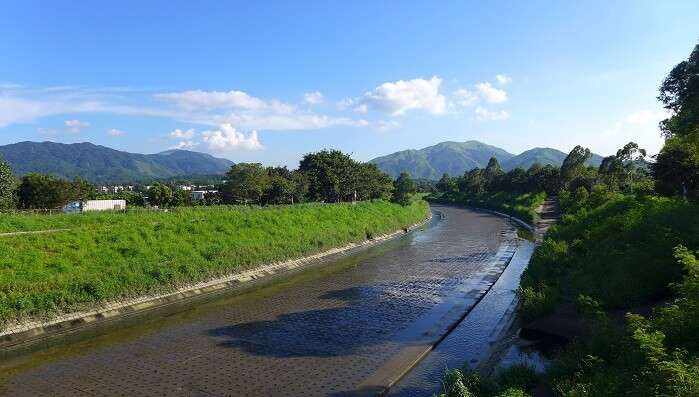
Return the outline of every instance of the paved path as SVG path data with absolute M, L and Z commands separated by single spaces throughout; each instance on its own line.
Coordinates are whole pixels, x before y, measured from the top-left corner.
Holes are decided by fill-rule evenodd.
M 444 336 L 489 289 L 502 272 L 518 244 L 515 229 L 503 218 L 453 207 L 437 207 L 444 214 L 423 230 L 353 255 L 344 256 L 321 268 L 316 268 L 255 291 L 219 299 L 170 316 L 153 316 L 135 324 L 114 328 L 105 334 L 52 347 L 0 363 L 0 393 L 9 396 L 180 396 L 286 396 L 311 395 L 338 396 L 376 393 L 388 382 L 398 377 L 433 344 Z

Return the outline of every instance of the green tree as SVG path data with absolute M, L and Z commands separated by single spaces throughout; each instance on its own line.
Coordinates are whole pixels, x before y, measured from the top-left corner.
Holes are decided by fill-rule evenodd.
M 185 190 L 181 189 L 176 189 L 178 190 L 173 191 L 172 196 L 168 204 L 172 206 L 191 206 L 193 203 L 190 191 Z
M 0 159 L 0 210 L 4 210 L 11 209 L 16 207 L 16 197 L 15 193 L 17 182 L 9 165 L 4 161 Z
M 400 204 L 404 206 L 409 205 L 411 200 L 411 194 L 415 193 L 416 189 L 416 184 L 408 173 L 402 172 L 399 176 L 394 183 L 394 187 L 392 201 Z
M 148 190 L 148 202 L 152 205 L 162 207 L 169 205 L 173 195 L 172 190 L 168 186 L 163 184 L 159 182 L 155 182 Z
M 358 166 L 357 200 L 380 199 L 387 200 L 391 198 L 393 187 L 393 182 L 390 176 L 378 169 L 377 165 L 370 163 L 363 163 Z
M 675 66 L 670 72 L 661 85 L 658 99 L 664 104 L 665 108 L 672 112 L 672 116 L 660 123 L 661 129 L 666 137 L 665 145 L 661 150 L 652 169 L 656 182 L 657 190 L 661 193 L 669 195 L 680 194 L 694 199 L 699 198 L 699 44 L 693 50 L 688 59 Z
M 265 191 L 263 199 L 265 203 L 278 204 L 294 203 L 295 183 L 293 179 L 292 172 L 285 167 L 271 167 L 267 169 L 269 180 L 268 189 Z
M 50 175 L 32 173 L 23 177 L 18 190 L 19 207 L 26 209 L 54 209 L 62 206 L 72 199 L 74 199 L 72 185 L 68 182 Z
M 358 163 L 348 155 L 336 150 L 322 150 L 321 152 L 306 154 L 301 161 L 299 167 L 299 171 L 304 173 L 308 179 L 308 195 L 311 200 L 330 202 L 350 201 L 354 199 L 356 194 L 358 178 Z
M 447 173 L 444 173 L 436 185 L 436 189 L 440 192 L 446 194 L 455 193 L 459 191 L 457 180 L 458 179 L 450 177 Z
M 270 179 L 267 170 L 259 163 L 239 163 L 232 166 L 225 176 L 226 182 L 222 185 L 221 190 L 222 196 L 225 203 L 237 203 L 242 202 L 247 204 L 249 202 L 260 203 L 263 196 L 270 186 Z
M 561 183 L 570 189 L 570 184 L 584 173 L 585 167 L 585 162 L 591 158 L 591 153 L 589 149 L 582 147 L 578 145 L 572 150 L 564 160 L 560 169 Z

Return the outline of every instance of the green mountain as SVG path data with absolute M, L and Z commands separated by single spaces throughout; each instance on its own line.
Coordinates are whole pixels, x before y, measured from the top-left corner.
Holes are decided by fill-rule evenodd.
M 234 162 L 202 153 L 183 150 L 172 150 L 156 154 L 138 154 L 125 152 L 89 143 L 66 144 L 51 142 L 21 142 L 0 147 L 0 157 L 9 163 L 15 174 L 20 176 L 33 172 L 45 173 L 69 179 L 80 177 L 96 183 L 148 182 L 154 179 L 164 179 L 178 176 L 213 175 L 225 173 Z
M 445 173 L 452 175 L 462 174 L 466 170 L 478 167 L 482 168 L 486 166 L 490 158 L 494 156 L 502 163 L 514 156 L 502 149 L 476 141 L 461 142 L 444 142 L 418 150 L 407 150 L 376 158 L 370 161 L 378 166 L 381 170 L 396 178 L 402 171 L 407 171 L 415 178 L 438 179 Z
M 527 169 L 536 163 L 543 165 L 548 165 L 561 166 L 568 153 L 552 148 L 533 148 L 511 158 L 501 164 L 504 170 L 509 170 L 520 167 L 519 168 Z M 593 153 L 592 157 L 587 163 L 588 165 L 599 166 L 603 157 Z
M 405 171 L 415 178 L 438 179 L 445 173 L 453 176 L 462 174 L 467 170 L 475 168 L 484 168 L 487 164 L 490 157 L 496 157 L 505 171 L 518 167 L 529 168 L 533 163 L 548 164 L 560 166 L 567 154 L 558 150 L 550 148 L 536 148 L 528 150 L 516 156 L 502 149 L 476 141 L 460 142 L 443 142 L 436 145 L 417 150 L 407 150 L 376 158 L 370 161 L 378 166 L 382 170 L 394 177 Z M 597 167 L 601 162 L 602 157 L 594 153 L 592 158 L 588 163 Z

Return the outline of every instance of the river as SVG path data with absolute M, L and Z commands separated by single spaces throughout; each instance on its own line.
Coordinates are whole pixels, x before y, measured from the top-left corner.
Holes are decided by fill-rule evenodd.
M 99 332 L 87 332 L 67 340 L 54 340 L 38 349 L 4 359 L 0 366 L 1 377 L 0 394 L 10 396 L 179 396 L 329 396 L 374 395 L 399 379 L 462 321 L 490 290 L 522 242 L 517 236 L 515 227 L 505 218 L 450 206 L 433 206 L 434 218 L 428 225 L 404 236 L 364 250 L 332 258 L 324 263 L 242 292 L 231 293 L 206 302 L 196 302 L 173 311 L 150 313 L 137 319 L 112 325 Z M 439 379 L 421 379 L 426 384 L 423 390 L 432 390 Z M 414 375 L 410 390 L 416 390 Z

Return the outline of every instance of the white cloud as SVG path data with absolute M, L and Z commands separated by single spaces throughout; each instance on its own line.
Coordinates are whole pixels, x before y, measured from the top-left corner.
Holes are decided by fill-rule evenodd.
M 649 154 L 653 154 L 658 153 L 664 142 L 658 125 L 660 121 L 670 116 L 669 112 L 660 108 L 654 109 L 643 109 L 632 112 L 622 117 L 615 122 L 612 127 L 595 136 L 589 145 L 596 147 L 603 153 L 613 153 L 627 143 L 631 141 L 636 142 L 642 148 L 646 149 Z
M 193 129 L 183 130 L 179 129 L 175 129 L 168 134 L 169 139 L 185 139 L 185 140 L 193 138 L 195 134 L 195 130 Z
M 660 121 L 670 116 L 667 111 L 657 110 L 649 110 L 647 109 L 639 111 L 635 112 L 628 115 L 624 118 L 624 122 L 632 124 L 652 124 L 657 126 Z
M 202 139 L 208 146 L 209 150 L 221 152 L 237 150 L 255 150 L 263 148 L 258 139 L 257 131 L 253 130 L 248 135 L 238 130 L 230 124 L 221 124 L 218 130 L 212 131 L 205 131 L 201 133 Z
M 463 88 L 455 91 L 452 95 L 452 101 L 450 104 L 451 106 L 468 107 L 476 105 L 479 101 L 479 97 L 477 93 Z
M 369 109 L 394 115 L 402 115 L 411 110 L 422 110 L 432 114 L 443 114 L 446 109 L 446 99 L 439 91 L 442 80 L 436 76 L 428 80 L 419 78 L 411 80 L 401 80 L 394 82 L 387 82 L 380 85 L 373 90 L 365 93 L 363 97 L 359 99 L 360 104 L 354 109 L 361 112 Z M 361 106 L 366 104 L 366 108 Z
M 492 111 L 483 107 L 479 106 L 475 109 L 476 119 L 486 121 L 505 120 L 510 117 L 509 113 L 503 110 L 496 111 Z
M 65 125 L 71 132 L 76 133 L 80 132 L 81 129 L 89 127 L 91 125 L 87 122 L 82 121 L 75 119 L 71 119 L 73 120 L 66 120 L 64 123 Z
M 186 141 L 181 141 L 179 142 L 175 145 L 170 147 L 170 149 L 189 150 L 193 149 L 194 147 L 198 145 L 198 143 L 192 140 L 184 140 Z
M 174 103 L 181 108 L 189 110 L 208 110 L 224 108 L 253 109 L 259 109 L 267 106 L 266 102 L 258 98 L 249 95 L 243 91 L 233 90 L 227 92 L 217 91 L 213 91 L 192 90 L 181 92 L 156 94 L 155 98 Z
M 475 84 L 476 88 L 480 94 L 487 102 L 492 103 L 502 103 L 508 100 L 506 91 L 492 86 L 489 82 Z
M 118 136 L 122 136 L 126 134 L 126 131 L 121 130 L 113 128 L 108 131 L 108 134 L 111 136 L 117 137 Z
M 304 100 L 307 104 L 312 105 L 314 105 L 319 104 L 323 102 L 323 96 L 321 92 L 317 91 L 314 92 L 304 93 Z
M 513 79 L 509 76 L 502 74 L 497 74 L 496 77 L 497 82 L 501 85 L 505 85 L 511 82 L 512 80 Z

